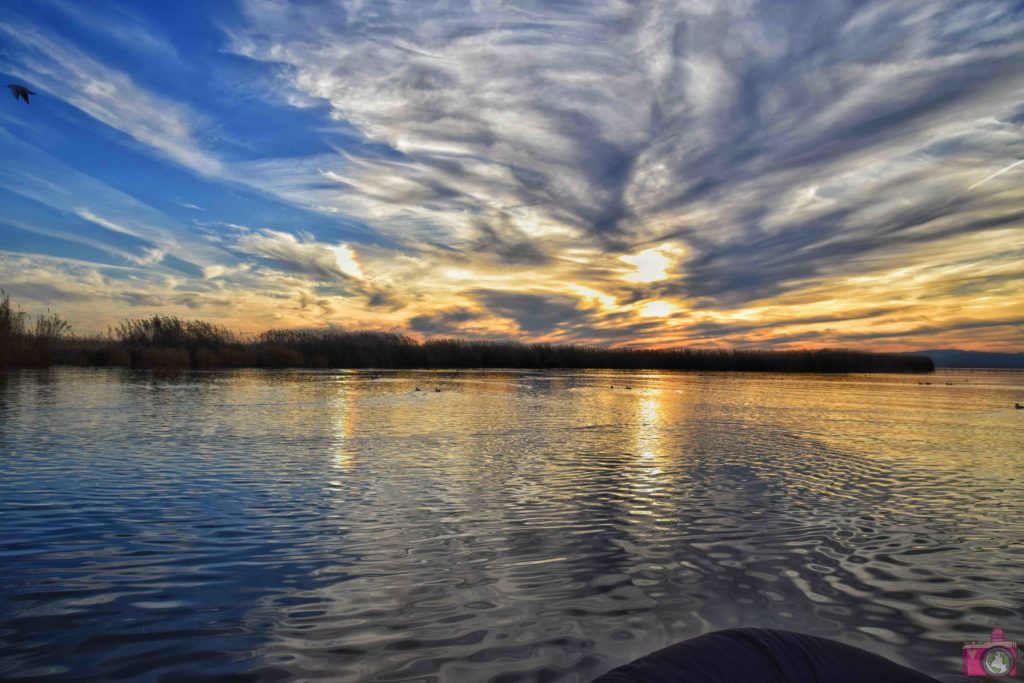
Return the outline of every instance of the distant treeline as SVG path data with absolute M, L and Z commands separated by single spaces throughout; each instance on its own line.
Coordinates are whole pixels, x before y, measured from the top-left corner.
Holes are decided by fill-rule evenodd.
M 33 319 L 12 309 L 6 296 L 0 297 L 0 367 L 43 367 L 53 364 L 126 367 L 151 369 L 286 368 L 436 368 L 633 369 L 847 373 L 854 372 L 929 372 L 935 369 L 929 357 L 829 349 L 790 351 L 670 349 L 612 349 L 588 346 L 438 339 L 422 342 L 398 333 L 351 332 L 333 328 L 268 331 L 255 337 L 243 337 L 223 327 L 208 322 L 156 315 L 148 318 L 124 320 L 104 338 L 71 337 L 68 325 L 52 313 Z

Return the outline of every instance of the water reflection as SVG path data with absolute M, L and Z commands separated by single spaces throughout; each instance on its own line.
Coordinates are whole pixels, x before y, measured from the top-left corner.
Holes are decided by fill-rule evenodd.
M 359 388 L 363 382 L 338 379 L 334 383 L 336 394 L 332 402 L 333 419 L 331 423 L 333 430 L 333 441 L 332 445 L 335 465 L 341 475 L 347 474 L 356 464 L 358 451 L 354 439 L 359 429 L 356 412 L 353 408 L 359 399 Z
M 615 664 L 708 629 L 750 624 L 803 630 L 865 646 L 941 677 L 957 671 L 959 640 L 981 637 L 994 625 L 1024 634 L 1018 570 L 1024 539 L 1020 519 L 1024 426 L 1010 400 L 1022 389 L 1021 374 L 977 373 L 967 382 L 918 386 L 911 377 L 805 377 L 758 375 L 493 372 L 265 372 L 153 374 L 68 370 L 5 375 L 0 383 L 0 583 L 4 601 L 0 619 L 1 677 L 39 676 L 44 680 L 182 678 L 250 673 L 266 679 L 396 680 L 586 680 Z

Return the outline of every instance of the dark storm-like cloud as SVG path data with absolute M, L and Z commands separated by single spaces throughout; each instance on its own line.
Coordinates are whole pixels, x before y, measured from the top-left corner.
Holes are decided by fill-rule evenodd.
M 415 316 L 408 321 L 409 329 L 415 332 L 430 335 L 447 335 L 456 336 L 464 333 L 460 326 L 464 323 L 472 321 L 480 318 L 481 313 L 460 307 L 432 314 Z
M 487 224 L 479 224 L 478 229 L 478 235 L 473 244 L 473 250 L 475 254 L 494 257 L 499 263 L 510 265 L 523 265 L 536 266 L 545 264 L 550 260 L 538 244 L 519 234 L 512 229 L 499 230 Z
M 521 331 L 533 335 L 549 334 L 562 325 L 571 326 L 573 322 L 587 318 L 587 313 L 579 309 L 579 300 L 571 296 L 537 294 L 480 289 L 472 292 L 472 296 L 481 306 L 495 315 L 515 321 Z

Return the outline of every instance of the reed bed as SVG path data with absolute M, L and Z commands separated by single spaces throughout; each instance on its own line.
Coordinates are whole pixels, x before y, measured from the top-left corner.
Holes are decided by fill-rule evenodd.
M 0 367 L 44 367 L 56 364 L 108 367 L 114 366 L 160 370 L 240 368 L 266 368 L 467 369 L 471 368 L 596 369 L 842 373 L 885 372 L 933 372 L 933 360 L 924 356 L 875 353 L 842 349 L 785 350 L 729 349 L 621 349 L 592 346 L 450 339 L 434 339 L 422 342 L 402 334 L 366 331 L 349 331 L 336 328 L 271 330 L 250 338 L 209 322 L 162 315 L 123 320 L 104 337 L 76 337 L 70 333 L 70 325 L 51 312 L 34 318 L 12 307 L 8 295 L 0 293 Z

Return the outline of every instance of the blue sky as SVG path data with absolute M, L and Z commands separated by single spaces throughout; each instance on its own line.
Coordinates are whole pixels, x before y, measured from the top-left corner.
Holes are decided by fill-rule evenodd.
M 1024 29 L 1024 11 L 1015 2 L 756 2 L 752 1 L 590 2 L 72 2 L 41 0 L 0 6 L 0 79 L 25 84 L 37 93 L 30 104 L 0 98 L 0 285 L 29 310 L 57 309 L 82 333 L 103 330 L 118 319 L 163 312 L 210 319 L 244 330 L 331 324 L 433 335 L 590 342 L 605 344 L 1020 348 L 1024 339 L 1024 193 Z

